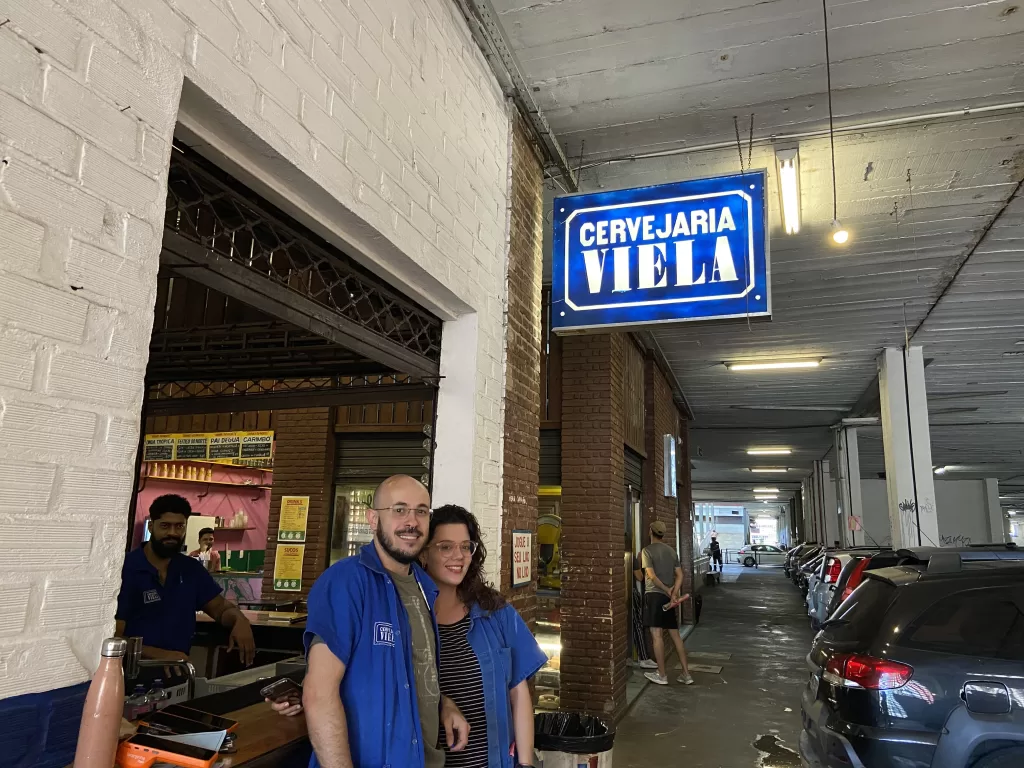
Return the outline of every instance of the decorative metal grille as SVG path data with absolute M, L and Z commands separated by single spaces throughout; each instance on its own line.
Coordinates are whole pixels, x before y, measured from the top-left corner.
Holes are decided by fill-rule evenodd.
M 165 228 L 334 312 L 365 329 L 435 362 L 440 359 L 441 321 L 369 275 L 346 257 L 294 222 L 233 180 L 229 183 L 186 148 L 176 143 L 171 157 L 165 220 Z
M 275 379 L 216 381 L 171 381 L 151 385 L 146 398 L 151 402 L 175 399 L 282 393 L 332 391 L 359 388 L 373 388 L 424 383 L 407 375 L 389 374 L 382 375 L 347 377 L 340 376 Z

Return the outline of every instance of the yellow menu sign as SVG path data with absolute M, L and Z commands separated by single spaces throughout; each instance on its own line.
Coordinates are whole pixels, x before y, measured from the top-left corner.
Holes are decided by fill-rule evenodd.
M 282 496 L 281 501 L 280 520 L 277 541 L 294 542 L 305 542 L 306 536 L 308 512 L 309 508 L 309 496 Z
M 186 433 L 176 434 L 150 434 L 145 436 L 143 460 L 147 462 L 179 460 L 208 461 L 229 464 L 244 464 L 254 462 L 269 462 L 273 455 L 274 431 L 254 431 L 248 432 Z
M 302 584 L 302 570 L 305 546 L 301 544 L 277 544 L 274 571 L 274 591 L 300 591 Z

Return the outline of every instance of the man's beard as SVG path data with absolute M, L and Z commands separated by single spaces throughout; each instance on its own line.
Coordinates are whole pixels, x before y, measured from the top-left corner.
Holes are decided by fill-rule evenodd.
M 182 544 L 182 539 L 175 538 L 161 540 L 151 539 L 150 544 L 153 551 L 158 557 L 165 558 L 170 558 L 174 555 L 180 553 Z M 174 542 L 172 543 L 164 543 L 166 542 Z
M 376 531 L 377 540 L 387 554 L 402 565 L 410 565 L 417 560 L 422 550 L 423 545 L 414 553 L 407 553 L 397 548 L 393 539 L 384 533 L 380 520 L 379 519 Z M 421 532 L 417 529 L 413 528 L 405 528 L 398 532 L 414 531 L 422 536 Z

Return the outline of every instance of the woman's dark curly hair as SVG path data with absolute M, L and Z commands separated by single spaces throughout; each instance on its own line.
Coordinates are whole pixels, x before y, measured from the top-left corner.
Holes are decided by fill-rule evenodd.
M 476 542 L 478 546 L 463 580 L 457 589 L 458 598 L 468 606 L 475 603 L 484 611 L 490 612 L 500 609 L 506 602 L 503 596 L 483 579 L 483 565 L 487 556 L 486 548 L 481 539 L 479 523 L 474 515 L 461 506 L 450 504 L 433 510 L 430 523 L 429 541 L 433 542 L 437 526 L 452 524 L 464 524 L 468 529 L 470 541 Z

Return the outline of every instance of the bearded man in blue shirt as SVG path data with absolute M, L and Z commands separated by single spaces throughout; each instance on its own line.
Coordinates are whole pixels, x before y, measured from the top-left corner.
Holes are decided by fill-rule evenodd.
M 468 741 L 469 726 L 453 702 L 440 694 L 437 663 L 439 642 L 433 610 L 438 590 L 416 561 L 429 538 L 430 496 L 425 486 L 409 476 L 392 476 L 377 488 L 367 518 L 375 538 L 356 555 L 332 565 L 315 583 L 308 598 L 308 619 L 304 637 L 308 666 L 304 682 L 303 704 L 313 751 L 310 768 L 444 768 L 444 752 L 436 741 L 442 724 L 450 750 L 462 750 Z

